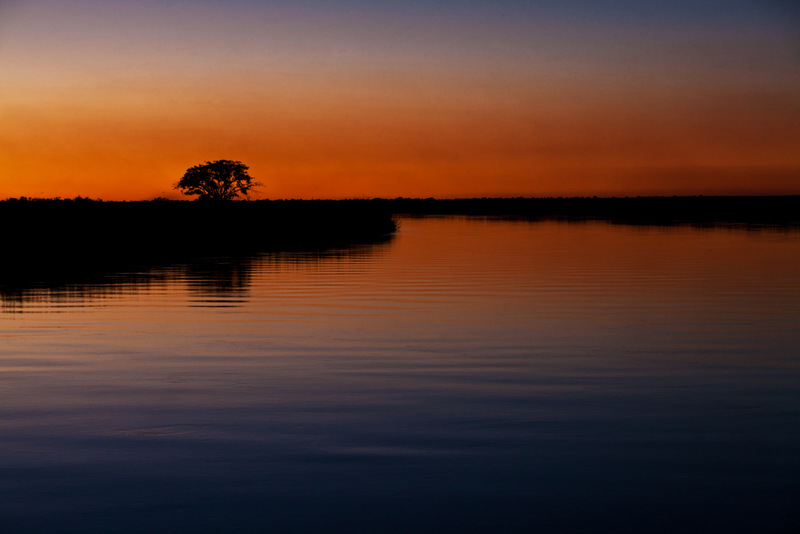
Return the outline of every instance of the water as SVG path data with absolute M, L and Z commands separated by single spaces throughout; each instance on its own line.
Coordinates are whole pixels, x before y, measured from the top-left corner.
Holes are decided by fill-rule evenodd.
M 403 219 L 400 233 L 388 243 L 325 253 L 282 254 L 166 266 L 71 286 L 4 293 L 0 322 L 0 531 L 5 532 L 518 532 L 796 532 L 800 523 L 800 233 L 789 230 L 627 226 L 602 223 L 524 222 L 449 218 Z

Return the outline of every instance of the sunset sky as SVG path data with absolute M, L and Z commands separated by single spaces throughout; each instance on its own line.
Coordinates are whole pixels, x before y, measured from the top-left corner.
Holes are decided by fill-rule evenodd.
M 695 194 L 800 194 L 800 6 L 791 0 L 549 1 L 410 0 L 406 1 L 242 1 L 0 0 L 0 198 L 78 196 L 115 200 L 181 196 L 171 188 L 187 168 L 211 159 L 241 159 L 263 186 L 255 198 L 428 197 Z

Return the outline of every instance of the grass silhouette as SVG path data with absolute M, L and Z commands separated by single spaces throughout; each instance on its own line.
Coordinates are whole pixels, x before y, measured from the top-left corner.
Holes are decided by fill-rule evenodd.
M 99 272 L 211 256 L 251 254 L 261 252 L 291 250 L 319 250 L 382 240 L 397 230 L 396 222 L 385 206 L 365 201 L 295 201 L 203 202 L 181 201 L 105 202 L 78 198 L 72 199 L 11 199 L 0 202 L 0 224 L 8 230 L 3 245 L 3 261 L 0 267 L 0 284 L 41 281 L 73 277 L 84 272 Z
M 800 196 L 748 197 L 698 197 L 575 198 L 482 198 L 445 200 L 423 199 L 222 201 L 216 202 L 156 200 L 136 202 L 106 202 L 77 197 L 73 199 L 10 199 L 0 202 L 0 223 L 5 230 L 0 267 L 0 289 L 35 284 L 52 284 L 64 280 L 77 280 L 92 275 L 212 256 L 244 256 L 263 252 L 297 250 L 322 250 L 387 240 L 397 229 L 396 214 L 415 215 L 462 215 L 518 218 L 528 220 L 555 218 L 571 220 L 599 219 L 626 224 L 657 224 L 732 225 L 800 227 Z

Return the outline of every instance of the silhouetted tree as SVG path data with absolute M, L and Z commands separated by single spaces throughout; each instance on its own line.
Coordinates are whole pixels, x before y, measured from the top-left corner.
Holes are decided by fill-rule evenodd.
M 248 173 L 248 166 L 239 161 L 225 160 L 218 160 L 189 168 L 175 187 L 187 195 L 199 195 L 198 200 L 231 200 L 237 198 L 240 194 L 247 197 L 249 192 L 260 184 L 254 181 Z

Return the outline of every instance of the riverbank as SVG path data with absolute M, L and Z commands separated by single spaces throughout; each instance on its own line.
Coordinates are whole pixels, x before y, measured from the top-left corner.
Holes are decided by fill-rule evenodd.
M 361 201 L 266 201 L 211 203 L 182 201 L 107 202 L 78 198 L 74 199 L 12 199 L 0 202 L 0 223 L 6 231 L 2 249 L 3 262 L 0 266 L 0 283 L 15 280 L 50 280 L 89 270 L 104 271 L 211 256 L 252 254 L 262 252 L 294 250 L 321 250 L 380 241 L 388 238 L 397 228 L 391 213 L 377 203 Z
M 800 196 L 700 196 L 676 197 L 622 197 L 600 198 L 596 197 L 518 198 L 421 199 L 403 198 L 375 200 L 385 209 L 395 214 L 412 215 L 461 215 L 510 217 L 530 219 L 595 219 L 634 224 L 693 224 L 800 225 Z
M 5 230 L 0 268 L 0 286 L 76 278 L 87 272 L 110 272 L 205 257 L 240 255 L 293 250 L 322 250 L 383 241 L 397 230 L 396 216 L 464 215 L 524 219 L 604 220 L 626 224 L 655 224 L 730 225 L 800 227 L 800 196 L 726 197 L 689 197 L 413 199 L 409 198 L 341 200 L 270 200 L 213 203 L 161 200 L 134 202 L 106 202 L 87 199 L 11 199 L 0 202 L 0 223 Z

